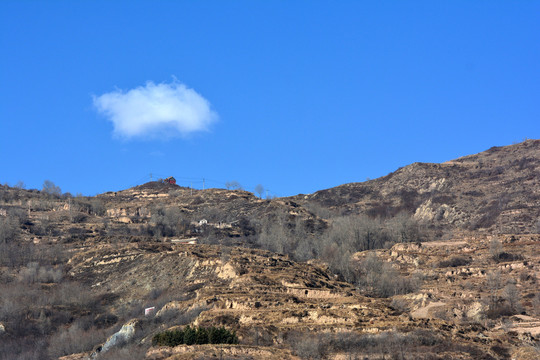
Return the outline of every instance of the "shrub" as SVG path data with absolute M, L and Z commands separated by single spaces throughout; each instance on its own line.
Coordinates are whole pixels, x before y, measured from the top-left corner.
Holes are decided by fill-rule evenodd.
M 503 251 L 503 247 L 501 241 L 497 239 L 493 239 L 490 241 L 489 248 L 489 252 L 491 256 L 494 260 L 498 260 L 500 255 Z
M 75 323 L 67 328 L 62 328 L 50 338 L 49 347 L 48 351 L 50 356 L 56 358 L 58 357 L 92 350 L 96 343 L 101 343 L 105 341 L 107 337 L 107 333 L 106 330 L 90 328 L 89 330 L 85 330 L 80 327 L 78 323 Z
M 498 261 L 511 261 L 522 260 L 523 258 L 522 256 L 518 254 L 514 254 L 505 252 L 501 252 L 495 260 Z
M 471 263 L 471 259 L 467 257 L 456 255 L 457 256 L 453 256 L 446 260 L 441 260 L 437 266 L 443 268 L 448 267 L 456 267 L 469 265 Z
M 73 214 L 71 218 L 71 222 L 74 223 L 82 223 L 86 221 L 87 217 L 84 213 L 78 212 L 74 214 Z
M 390 307 L 400 314 L 403 313 L 405 313 L 409 311 L 409 306 L 406 300 L 398 298 L 393 298 L 391 302 Z
M 490 350 L 501 357 L 501 358 L 506 359 L 510 358 L 510 354 L 508 350 L 508 348 L 498 345 L 494 345 L 492 346 L 491 346 Z
M 208 328 L 200 327 L 190 327 L 188 324 L 185 328 L 165 331 L 154 335 L 152 342 L 153 346 L 170 346 L 172 347 L 183 344 L 189 345 L 198 344 L 238 344 L 238 339 L 236 333 L 230 331 L 223 327 L 212 327 Z
M 197 335 L 197 331 L 196 329 L 189 326 L 188 326 L 184 329 L 183 334 L 183 340 L 180 339 L 182 333 L 180 332 L 173 338 L 176 340 L 184 343 L 187 345 L 192 345 L 196 343 Z M 174 346 L 176 345 L 171 345 Z
M 514 312 L 511 307 L 507 304 L 497 301 L 497 302 L 490 304 L 486 314 L 487 318 L 494 320 L 504 316 L 510 316 L 515 314 L 515 310 Z

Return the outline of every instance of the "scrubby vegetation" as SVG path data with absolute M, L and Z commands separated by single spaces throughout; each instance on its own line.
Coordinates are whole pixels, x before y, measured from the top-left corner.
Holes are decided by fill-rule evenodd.
M 286 341 L 295 351 L 298 356 L 304 359 L 326 359 L 329 355 L 338 353 L 353 354 L 358 358 L 391 359 L 405 360 L 410 359 L 438 359 L 438 356 L 434 356 L 431 352 L 439 353 L 457 351 L 475 359 L 494 359 L 476 347 L 458 344 L 425 330 L 416 330 L 408 333 L 402 333 L 395 331 L 387 331 L 376 334 L 361 334 L 353 331 L 345 332 L 309 334 L 293 332 L 287 334 Z
M 471 258 L 460 255 L 454 255 L 450 257 L 450 258 L 439 261 L 438 266 L 439 267 L 457 267 L 469 265 L 472 261 L 472 259 Z
M 326 262 L 331 270 L 348 282 L 355 283 L 363 289 L 366 285 L 370 290 L 364 289 L 367 294 L 384 297 L 413 291 L 421 283 L 420 279 L 411 280 L 400 276 L 398 272 L 389 264 L 383 264 L 375 258 L 371 258 L 367 262 L 359 264 L 351 259 L 354 253 L 362 251 L 388 248 L 397 243 L 418 242 L 423 240 L 421 228 L 410 216 L 405 213 L 401 213 L 395 217 L 384 219 L 365 216 L 339 216 L 330 218 L 330 225 L 321 231 L 315 231 L 309 226 L 309 222 L 304 222 L 297 218 L 292 218 L 277 214 L 273 214 L 259 224 L 260 232 L 256 246 L 275 252 L 286 254 L 299 261 L 306 261 L 312 259 L 320 259 Z

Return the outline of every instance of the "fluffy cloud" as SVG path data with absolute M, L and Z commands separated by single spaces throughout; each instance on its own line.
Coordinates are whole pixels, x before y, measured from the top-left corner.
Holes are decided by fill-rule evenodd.
M 104 115 L 113 123 L 115 135 L 126 138 L 147 137 L 186 135 L 194 132 L 207 130 L 212 123 L 217 120 L 217 114 L 211 110 L 210 103 L 195 91 L 176 81 L 169 84 L 163 83 L 157 85 L 152 82 L 147 82 L 145 86 L 137 87 L 126 92 L 119 90 L 94 97 L 93 102 L 97 110 Z

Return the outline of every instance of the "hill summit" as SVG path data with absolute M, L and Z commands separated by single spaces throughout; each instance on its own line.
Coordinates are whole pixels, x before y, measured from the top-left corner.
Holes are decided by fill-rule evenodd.
M 481 153 L 438 164 L 426 163 L 415 163 L 401 168 L 386 176 L 368 182 L 346 184 L 333 188 L 319 191 L 311 195 L 294 197 L 299 203 L 321 207 L 343 213 L 367 214 L 373 217 L 389 217 L 401 212 L 413 213 L 415 219 L 429 223 L 431 227 L 439 229 L 461 229 L 502 233 L 527 233 L 539 231 L 540 207 L 540 140 L 527 140 L 518 144 L 502 147 L 493 147 Z

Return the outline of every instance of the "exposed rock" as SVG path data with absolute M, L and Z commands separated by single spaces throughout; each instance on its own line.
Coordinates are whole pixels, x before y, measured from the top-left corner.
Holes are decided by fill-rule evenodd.
M 100 353 L 104 353 L 110 350 L 115 347 L 124 345 L 130 341 L 135 335 L 136 329 L 140 322 L 139 320 L 133 320 L 125 324 L 124 324 L 120 330 L 108 338 L 106 342 L 101 346 L 92 354 L 92 358 L 96 358 Z
M 484 319 L 485 315 L 485 313 L 487 309 L 485 305 L 479 302 L 474 302 L 469 308 L 466 313 L 467 318 L 471 319 L 471 320 L 479 322 Z

